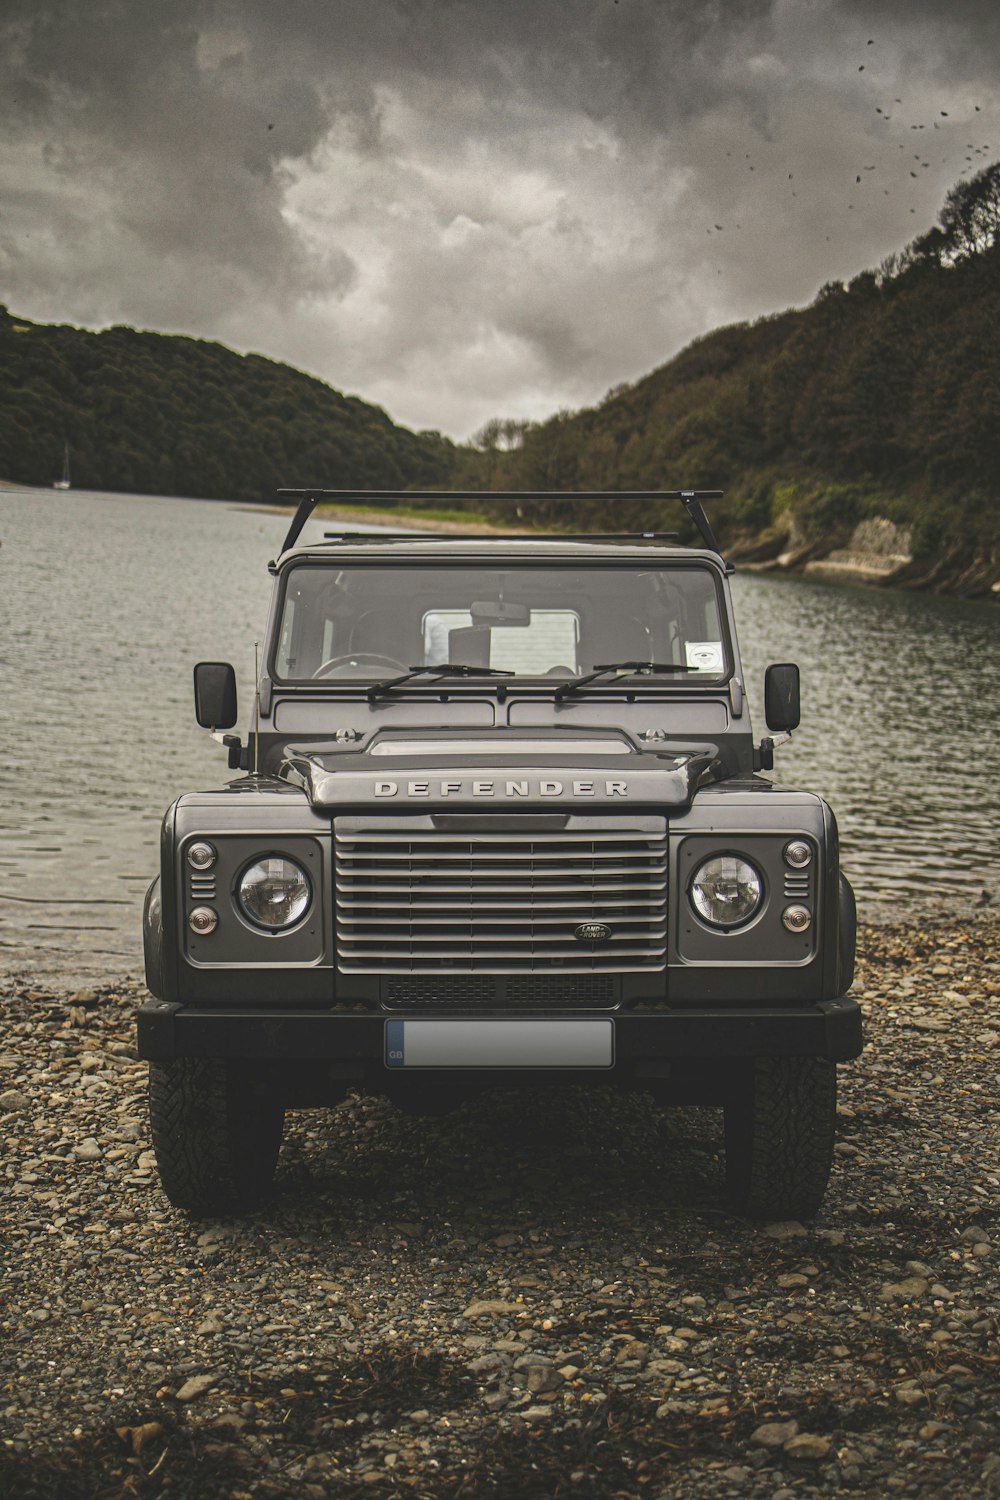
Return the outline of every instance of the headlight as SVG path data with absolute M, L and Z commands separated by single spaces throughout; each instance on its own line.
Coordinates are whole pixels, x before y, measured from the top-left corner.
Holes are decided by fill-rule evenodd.
M 759 908 L 763 895 L 763 884 L 759 872 L 745 860 L 732 855 L 712 857 L 703 863 L 694 874 L 689 891 L 691 903 L 698 914 L 706 923 L 719 928 L 729 929 L 745 924 Z
M 237 892 L 239 904 L 245 916 L 255 925 L 272 931 L 293 926 L 304 916 L 311 902 L 311 886 L 306 874 L 294 861 L 278 856 L 269 856 L 255 862 L 246 869 L 240 879 Z

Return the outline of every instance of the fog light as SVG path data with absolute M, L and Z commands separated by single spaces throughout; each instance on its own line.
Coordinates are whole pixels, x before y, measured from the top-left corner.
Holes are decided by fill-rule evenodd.
M 198 842 L 189 846 L 187 853 L 187 860 L 191 868 L 197 871 L 206 871 L 214 865 L 217 857 L 215 848 L 207 842 Z
M 203 906 L 192 910 L 188 919 L 188 924 L 192 932 L 199 936 L 208 935 L 214 931 L 218 924 L 218 915 L 212 908 Z
M 802 869 L 810 864 L 813 858 L 811 845 L 802 840 L 794 840 L 785 845 L 783 852 L 784 861 L 791 867 L 797 869 Z
M 805 932 L 810 927 L 812 918 L 808 909 L 803 906 L 795 905 L 785 909 L 782 915 L 783 924 L 790 932 L 797 933 Z

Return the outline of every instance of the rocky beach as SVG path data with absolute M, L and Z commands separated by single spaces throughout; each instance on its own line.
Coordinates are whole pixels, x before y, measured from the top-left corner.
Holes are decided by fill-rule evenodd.
M 407 1118 L 383 1101 L 352 1096 L 335 1111 L 290 1114 L 275 1197 L 263 1212 L 237 1221 L 192 1221 L 162 1197 L 147 1139 L 144 1065 L 134 1058 L 132 1013 L 144 991 L 134 978 L 74 993 L 36 987 L 28 974 L 1 980 L 6 1025 L 0 1049 L 0 1118 L 5 1144 L 0 1494 L 24 1500 L 168 1496 L 234 1500 L 365 1495 L 727 1497 L 1000 1495 L 999 1227 L 1000 921 L 987 905 L 969 919 L 944 915 L 864 928 L 855 993 L 865 1006 L 867 1046 L 861 1060 L 840 1070 L 840 1133 L 832 1183 L 816 1222 L 755 1225 L 733 1217 L 723 1199 L 721 1116 L 712 1110 L 670 1109 L 607 1092 L 543 1095 L 513 1087 L 438 1120 Z

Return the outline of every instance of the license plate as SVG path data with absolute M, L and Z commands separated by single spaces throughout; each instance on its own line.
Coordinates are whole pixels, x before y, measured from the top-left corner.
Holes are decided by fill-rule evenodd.
M 393 1068 L 472 1068 L 524 1069 L 545 1068 L 610 1068 L 613 1064 L 614 1027 L 612 1019 L 549 1020 L 527 1018 L 504 1020 L 406 1019 L 385 1022 L 386 1067 Z

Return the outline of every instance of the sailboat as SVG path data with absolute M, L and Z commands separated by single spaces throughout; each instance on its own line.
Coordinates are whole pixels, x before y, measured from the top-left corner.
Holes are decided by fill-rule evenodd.
M 64 446 L 64 455 L 63 470 L 61 478 L 53 480 L 53 488 L 56 490 L 68 490 L 71 486 L 68 442 Z

